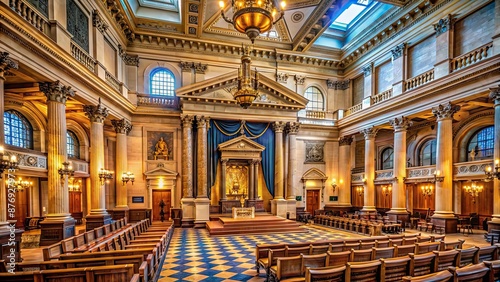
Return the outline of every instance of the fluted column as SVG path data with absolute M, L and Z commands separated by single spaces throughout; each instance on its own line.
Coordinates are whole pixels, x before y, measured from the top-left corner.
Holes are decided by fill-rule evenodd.
M 221 159 L 221 170 L 222 168 L 221 174 L 221 178 L 222 178 L 220 182 L 221 183 L 220 192 L 220 198 L 221 200 L 225 200 L 227 199 L 226 192 L 226 175 L 227 165 L 228 159 Z
M 0 52 L 0 146 L 5 147 L 4 122 L 4 100 L 5 92 L 4 88 L 5 78 L 5 72 L 11 69 L 18 69 L 18 64 L 10 58 L 9 53 L 5 52 Z M 0 233 L 4 232 L 8 232 L 9 223 L 7 221 L 7 194 L 5 189 L 6 181 L 0 181 Z
M 194 116 L 187 115 L 183 115 L 181 118 L 183 130 L 182 141 L 182 197 L 181 201 L 182 209 L 182 227 L 192 227 L 195 215 L 194 201 L 193 190 L 193 148 L 192 144 L 193 140 L 192 126 L 193 124 Z
M 375 139 L 378 129 L 374 127 L 373 127 L 362 130 L 365 138 L 365 177 L 366 181 L 364 184 L 364 205 L 362 211 L 365 212 L 372 212 L 376 211 L 375 206 L 375 187 L 374 183 L 375 175 Z
M 209 219 L 210 208 L 209 208 L 210 202 L 207 191 L 208 179 L 207 162 L 208 164 L 207 145 L 207 128 L 209 124 L 209 118 L 202 116 L 196 116 L 197 126 L 197 189 L 197 197 L 194 202 L 196 210 L 195 227 L 200 228 L 205 228 L 205 224 Z
M 111 122 L 115 130 L 116 134 L 116 147 L 115 176 L 116 198 L 116 208 L 119 209 L 128 210 L 128 189 L 126 185 L 127 184 L 123 185 L 121 178 L 122 173 L 128 172 L 127 144 L 127 136 L 130 132 L 132 128 L 131 122 L 125 119 L 119 120 L 112 120 Z
M 397 214 L 402 214 L 407 215 L 405 203 L 406 198 L 405 193 L 405 185 L 404 180 L 406 177 L 406 161 L 407 157 L 406 150 L 406 132 L 408 127 L 412 125 L 412 121 L 405 117 L 390 119 L 390 123 L 394 130 L 394 144 L 393 148 L 394 162 L 393 171 L 394 179 L 392 187 L 392 206 L 390 211 L 388 212 L 393 219 L 399 219 Z
M 259 170 L 259 164 L 261 160 L 256 160 L 254 163 L 254 172 L 255 170 L 254 179 L 254 196 L 253 200 L 257 200 L 258 198 L 258 188 Z
M 300 126 L 300 122 L 290 122 L 288 126 L 289 144 L 288 151 L 288 162 L 287 185 L 287 189 L 286 196 L 287 200 L 296 200 L 295 191 L 294 186 L 295 188 L 294 178 L 297 173 L 297 150 L 296 139 Z
M 493 160 L 500 160 L 500 87 L 496 87 L 489 90 L 491 91 L 489 97 L 494 100 L 494 107 L 495 111 L 494 118 L 494 149 Z M 500 205 L 496 203 L 500 203 L 500 180 L 494 178 L 493 183 L 493 192 L 494 190 L 493 197 L 494 197 L 493 201 L 494 205 L 493 210 L 493 221 L 500 223 Z M 496 4 L 499 4 L 497 0 Z M 494 165 L 492 163 L 492 168 Z
M 90 160 L 91 197 L 91 208 L 90 215 L 106 215 L 108 214 L 105 207 L 105 186 L 101 184 L 99 177 L 99 170 L 105 168 L 104 157 L 104 135 L 103 124 L 105 119 L 108 115 L 108 109 L 104 107 L 99 98 L 99 104 L 95 106 L 93 105 L 84 105 L 83 109 L 90 120 L 91 124 L 90 137 L 91 137 Z
M 438 106 L 433 108 L 432 112 L 437 118 L 437 133 L 436 164 L 436 171 L 439 171 L 441 176 L 444 177 L 442 181 L 437 181 L 435 184 L 435 206 L 436 210 L 434 216 L 438 218 L 447 217 L 454 217 L 453 208 L 453 195 L 452 191 L 453 187 L 453 146 L 452 142 L 453 130 L 452 126 L 453 116 L 460 108 L 460 106 L 451 104 L 449 101 L 447 104 Z
M 353 138 L 350 136 L 344 136 L 339 139 L 339 177 L 338 184 L 339 201 L 339 205 L 348 207 L 352 206 L 351 199 L 351 189 L 350 185 L 351 181 L 351 143 L 353 142 Z
M 249 181 L 248 192 L 248 199 L 254 199 L 255 187 L 255 181 L 254 183 L 255 177 L 255 165 L 254 167 L 255 160 L 251 160 L 249 163 L 250 169 Z
M 284 199 L 284 160 L 283 137 L 283 132 L 286 124 L 280 121 L 273 123 L 273 129 L 275 132 L 275 176 L 274 199 Z

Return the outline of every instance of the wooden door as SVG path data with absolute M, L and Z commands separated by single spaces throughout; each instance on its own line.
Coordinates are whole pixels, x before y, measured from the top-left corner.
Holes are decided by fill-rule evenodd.
M 69 194 L 69 201 L 70 199 L 69 205 L 70 213 L 75 213 L 82 212 L 81 198 L 81 194 L 83 194 L 79 191 L 70 191 Z
M 314 215 L 314 211 L 319 209 L 320 207 L 320 190 L 307 190 L 306 201 L 306 210 L 312 215 Z
M 24 227 L 24 223 L 25 219 L 29 216 L 29 190 L 27 189 L 22 190 L 24 191 L 19 191 L 15 193 L 15 202 L 12 204 L 16 207 L 15 208 L 14 218 L 12 218 L 12 214 L 9 211 L 7 214 L 7 219 L 10 220 L 16 220 L 16 227 L 20 228 Z M 8 194 L 7 192 L 7 199 L 9 199 Z
M 161 212 L 160 203 L 162 199 L 165 205 L 163 209 L 164 213 L 164 220 L 168 220 L 170 219 L 171 197 L 171 190 L 153 190 L 153 199 L 152 203 L 153 207 L 152 206 L 153 216 L 153 221 L 160 221 L 161 219 L 160 210 Z

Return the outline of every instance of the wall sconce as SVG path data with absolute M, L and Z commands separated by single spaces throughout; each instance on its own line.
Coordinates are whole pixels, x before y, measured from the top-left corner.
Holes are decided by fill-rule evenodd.
M 477 196 L 478 198 L 479 193 L 483 191 L 483 186 L 481 185 L 476 185 L 475 181 L 474 183 L 473 181 L 470 186 L 468 185 L 463 187 L 464 191 L 468 193 L 469 193 L 472 198 L 472 202 L 475 203 L 476 201 Z
M 387 195 L 391 194 L 392 190 L 392 185 L 383 185 L 382 188 L 382 193 L 386 195 L 384 196 L 389 196 Z
M 132 186 L 135 180 L 135 177 L 133 173 L 128 171 L 123 173 L 122 174 L 122 178 L 123 186 L 130 181 L 131 181 L 132 184 Z
M 18 165 L 17 158 L 15 155 L 11 155 L 9 159 L 9 156 L 5 154 L 4 147 L 2 146 L 0 146 L 0 178 L 2 178 L 4 170 L 15 169 L 13 170 L 18 169 Z
M 335 191 L 338 186 L 336 182 L 336 180 L 337 179 L 333 178 L 331 184 L 330 184 L 332 187 L 332 191 L 335 192 Z
M 433 187 L 432 185 L 423 185 L 425 186 L 421 186 L 422 192 L 422 193 L 424 196 L 425 197 L 430 196 L 432 195 Z
M 72 168 L 71 162 L 64 162 L 62 163 L 63 167 L 58 170 L 59 175 L 60 173 L 61 180 L 63 180 L 65 175 L 66 176 L 72 177 L 74 175 L 74 171 Z
M 444 180 L 444 176 L 440 176 L 440 172 L 439 170 L 435 170 L 433 176 L 434 174 L 434 183 L 439 182 L 443 182 Z
M 363 174 L 362 181 L 365 185 L 367 183 L 367 179 Z
M 113 178 L 113 172 L 102 168 L 99 171 L 99 178 L 101 186 L 104 185 L 105 181 L 107 183 L 109 183 L 109 180 Z
M 81 179 L 77 179 L 73 177 L 72 176 L 69 180 L 69 182 L 68 187 L 69 191 L 74 192 L 79 192 L 80 190 L 81 185 L 82 181 Z
M 364 187 L 362 186 L 358 186 L 356 189 L 356 191 L 358 194 L 360 196 L 364 194 Z
M 498 159 L 495 160 L 494 173 L 491 166 L 487 166 L 484 172 L 485 172 L 486 178 L 483 180 L 487 182 L 488 182 L 496 178 L 499 180 L 500 180 L 500 160 Z
M 14 187 L 15 185 L 15 192 L 21 192 L 25 190 L 23 189 L 28 189 L 33 187 L 33 183 L 30 181 L 26 180 L 22 180 L 22 178 L 20 178 L 15 182 Z

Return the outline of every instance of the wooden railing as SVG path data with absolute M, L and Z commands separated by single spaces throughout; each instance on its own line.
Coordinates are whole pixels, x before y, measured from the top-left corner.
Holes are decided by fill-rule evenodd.
M 107 71 L 105 73 L 105 79 L 107 83 L 119 92 L 121 92 L 121 89 L 122 83 L 117 80 L 112 74 Z
M 345 111 L 345 116 L 348 116 L 357 112 L 361 111 L 362 107 L 362 103 L 355 105 L 349 108 Z
M 408 90 L 418 87 L 433 80 L 434 80 L 434 69 L 432 69 L 422 74 L 409 79 L 405 81 L 405 89 Z
M 95 73 L 95 69 L 96 61 L 84 50 L 75 43 L 71 41 L 71 50 L 72 56 L 90 70 L 91 72 Z
M 139 106 L 156 106 L 170 108 L 177 108 L 178 106 L 178 98 L 169 96 L 152 96 L 149 94 L 137 94 L 138 107 Z
M 490 55 L 491 55 L 490 49 L 492 48 L 493 44 L 492 42 L 489 43 L 484 45 L 472 51 L 460 56 L 453 59 L 452 58 L 451 65 L 451 72 L 456 71 L 468 66 L 469 66 L 482 60 L 486 58 Z
M 10 0 L 10 8 L 16 12 L 28 22 L 43 33 L 47 35 L 49 31 L 49 27 L 47 18 L 39 13 L 38 11 L 34 9 L 28 4 L 21 0 Z
M 390 89 L 375 95 L 375 96 L 372 97 L 372 105 L 375 104 L 382 102 L 392 97 L 393 90 L 391 89 Z

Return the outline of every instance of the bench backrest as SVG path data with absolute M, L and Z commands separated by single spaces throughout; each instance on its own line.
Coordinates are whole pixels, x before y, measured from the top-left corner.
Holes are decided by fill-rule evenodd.
M 62 256 L 63 252 L 62 245 L 61 243 L 57 243 L 43 248 L 42 252 L 43 254 L 43 259 L 44 261 L 48 261 L 54 259 L 58 259 L 61 254 Z
M 479 248 L 477 247 L 470 247 L 472 248 L 464 249 L 460 249 L 460 260 L 459 267 L 462 267 L 469 264 L 477 264 L 479 261 Z
M 436 267 L 435 271 L 439 271 L 449 269 L 447 268 L 451 266 L 453 267 L 457 267 L 460 263 L 460 252 L 457 250 L 449 250 L 447 251 L 433 251 L 433 252 L 436 256 Z
M 496 245 L 492 245 L 494 246 L 488 246 L 480 247 L 479 250 L 478 257 L 479 255 L 478 261 L 479 263 L 486 260 L 490 261 L 493 260 L 497 260 L 498 258 L 498 246 Z
M 417 255 L 410 253 L 409 256 L 411 258 L 410 267 L 410 275 L 413 276 L 420 276 L 435 272 L 436 266 L 435 267 L 436 259 L 436 255 L 433 253 L 429 253 Z
M 380 273 L 381 261 L 372 261 L 370 262 L 357 263 L 351 262 L 347 262 L 346 277 L 346 282 L 357 281 L 380 281 Z
M 85 239 L 85 235 L 83 232 L 82 234 L 74 235 L 76 236 L 72 237 L 74 242 L 74 246 L 77 248 L 81 247 L 85 245 L 86 245 Z
M 61 241 L 62 249 L 64 253 L 70 253 L 74 250 L 75 246 L 74 245 L 74 241 L 72 237 L 69 238 Z
M 398 282 L 402 280 L 402 277 L 410 275 L 410 265 L 411 259 L 408 257 L 397 257 L 395 258 L 390 258 L 386 259 L 382 258 L 380 259 L 381 263 L 381 281 L 390 282 Z
M 416 243 L 415 246 L 415 254 L 421 254 L 430 252 L 434 251 L 438 251 L 440 247 L 440 242 L 426 242 L 422 243 Z
M 346 266 L 337 266 L 333 267 L 311 268 L 306 269 L 305 277 L 305 281 L 307 282 L 316 281 L 345 281 L 345 274 Z
M 346 265 L 346 263 L 350 261 L 351 251 L 344 251 L 342 252 L 327 252 L 327 257 L 328 255 L 327 262 L 327 266 L 341 266 Z
M 304 275 L 303 271 L 302 263 L 302 259 L 300 255 L 298 256 L 286 257 L 282 257 L 278 258 L 277 263 L 277 271 L 276 275 L 278 279 L 278 281 L 284 279 L 284 278 L 295 277 L 300 277 Z

